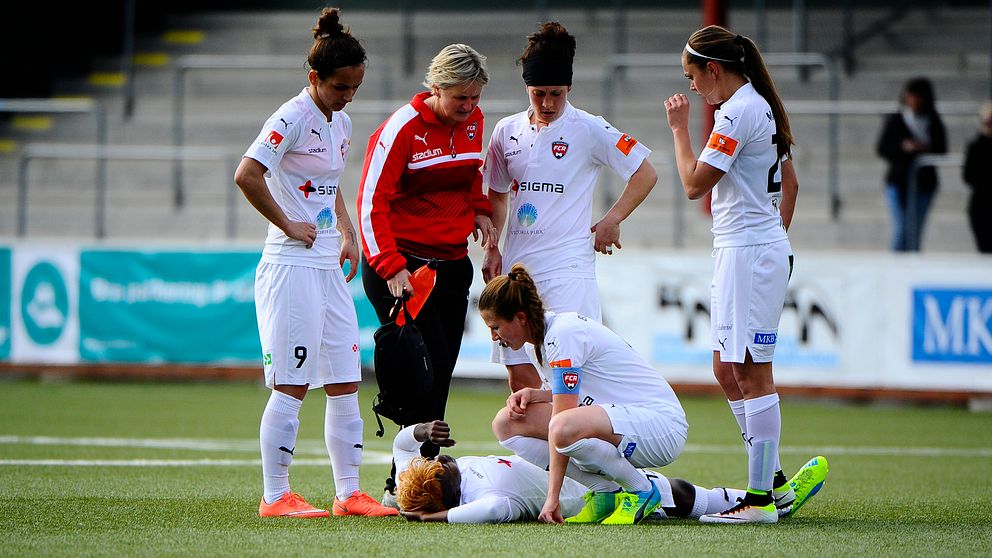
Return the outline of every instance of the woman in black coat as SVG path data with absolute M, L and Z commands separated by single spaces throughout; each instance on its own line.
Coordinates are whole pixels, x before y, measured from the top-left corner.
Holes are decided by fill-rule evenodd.
M 924 221 L 938 185 L 936 169 L 930 165 L 920 168 L 917 176 L 915 196 L 915 211 L 913 217 L 909 216 L 909 174 L 913 161 L 921 154 L 946 152 L 946 132 L 941 119 L 935 108 L 933 89 L 930 81 L 925 78 L 916 78 L 906 82 L 901 95 L 901 110 L 888 116 L 877 145 L 877 153 L 889 163 L 885 178 L 886 194 L 892 217 L 892 250 L 897 251 L 920 251 Z
M 968 144 L 962 178 L 972 191 L 968 206 L 969 219 L 978 249 L 983 253 L 992 253 L 992 100 L 984 104 L 981 111 L 981 124 L 980 133 Z

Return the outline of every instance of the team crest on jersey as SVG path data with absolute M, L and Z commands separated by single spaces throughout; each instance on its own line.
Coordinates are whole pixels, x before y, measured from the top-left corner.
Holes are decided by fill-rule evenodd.
M 477 130 L 477 123 L 472 123 L 466 127 L 466 133 L 469 140 L 473 140 L 476 136 Z
M 575 389 L 579 382 L 579 376 L 577 372 L 571 371 L 566 371 L 562 373 L 562 381 L 565 388 L 571 391 Z
M 556 141 L 552 143 L 551 149 L 552 153 L 556 159 L 562 159 L 566 154 L 568 150 L 568 143 L 561 141 Z

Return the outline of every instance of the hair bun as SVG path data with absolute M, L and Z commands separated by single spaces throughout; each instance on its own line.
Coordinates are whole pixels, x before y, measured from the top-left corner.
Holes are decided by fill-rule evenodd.
M 313 35 L 315 39 L 323 39 L 339 37 L 348 34 L 344 27 L 340 22 L 339 8 L 324 8 L 316 25 L 313 29 Z

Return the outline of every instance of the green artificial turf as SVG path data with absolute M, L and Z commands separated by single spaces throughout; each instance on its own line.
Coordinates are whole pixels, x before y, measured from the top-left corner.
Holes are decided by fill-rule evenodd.
M 509 556 L 935 556 L 992 556 L 992 415 L 944 407 L 875 406 L 792 400 L 783 402 L 782 461 L 789 474 L 819 452 L 828 457 L 831 473 L 822 491 L 794 517 L 766 526 L 705 525 L 685 520 L 653 521 L 634 526 L 551 526 L 534 523 L 470 526 L 408 523 L 401 518 L 259 519 L 256 514 L 262 486 L 257 446 L 258 421 L 269 392 L 260 386 L 240 383 L 164 384 L 0 381 L 0 555 L 9 556 Z M 689 444 L 681 457 L 662 472 L 705 486 L 743 486 L 746 482 L 746 460 L 733 417 L 721 398 L 682 398 L 690 424 Z M 452 455 L 505 453 L 492 438 L 488 423 L 507 395 L 498 384 L 459 384 L 454 385 L 447 412 L 457 444 Z M 323 396 L 317 390 L 303 403 L 297 460 L 291 471 L 292 487 L 315 504 L 330 508 L 334 487 L 323 444 Z M 374 438 L 375 422 L 369 409 L 375 385 L 364 384 L 361 393 L 366 435 L 366 464 L 362 468 L 362 488 L 378 498 L 389 466 L 383 463 L 396 427 L 387 423 L 387 438 Z M 172 459 L 192 462 L 182 466 L 164 466 Z M 135 466 L 153 459 L 159 466 Z M 202 441 L 207 447 L 184 447 Z M 148 447 L 160 441 L 170 447 Z

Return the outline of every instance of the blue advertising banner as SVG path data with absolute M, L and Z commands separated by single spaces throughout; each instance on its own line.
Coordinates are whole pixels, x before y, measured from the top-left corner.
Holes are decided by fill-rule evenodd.
M 971 364 L 991 364 L 992 357 L 992 289 L 952 289 L 931 288 L 913 290 L 913 331 L 912 352 L 914 361 Z
M 251 363 L 261 359 L 254 305 L 254 271 L 259 259 L 258 252 L 149 252 L 106 250 L 84 250 L 80 253 L 79 306 L 80 332 L 79 350 L 82 361 L 100 362 Z

